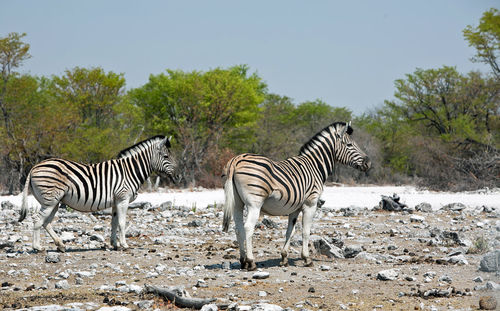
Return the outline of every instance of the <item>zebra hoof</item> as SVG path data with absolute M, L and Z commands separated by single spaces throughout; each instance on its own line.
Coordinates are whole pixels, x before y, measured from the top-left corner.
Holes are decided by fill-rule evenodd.
M 311 259 L 310 258 L 306 258 L 305 261 L 305 262 L 304 266 L 307 267 L 312 267 L 314 265 Z
M 289 264 L 288 260 L 283 259 L 280 263 L 279 265 L 282 267 L 288 267 L 289 265 Z
M 57 250 L 62 253 L 65 253 L 66 252 L 66 248 L 63 246 L 57 246 Z
M 247 262 L 248 266 L 247 267 L 247 271 L 253 271 L 257 269 L 257 267 L 255 263 L 256 262 L 250 261 L 252 262 Z

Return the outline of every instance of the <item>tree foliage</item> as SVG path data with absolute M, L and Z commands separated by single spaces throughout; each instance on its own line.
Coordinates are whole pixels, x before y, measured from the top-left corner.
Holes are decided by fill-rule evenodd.
M 143 87 L 132 90 L 130 96 L 132 103 L 144 111 L 145 129 L 146 133 L 165 133 L 173 136 L 181 149 L 179 156 L 180 171 L 184 173 L 184 180 L 195 184 L 197 174 L 201 172 L 204 160 L 208 152 L 226 146 L 231 146 L 237 149 L 238 145 L 250 141 L 254 138 L 253 131 L 259 110 L 258 105 L 262 102 L 265 89 L 265 85 L 256 74 L 249 74 L 247 66 L 238 66 L 227 69 L 218 68 L 205 72 L 188 72 L 169 70 L 165 73 L 150 76 L 149 81 Z
M 498 61 L 500 54 L 500 10 L 493 8 L 484 13 L 480 20 L 478 27 L 473 27 L 470 25 L 465 28 L 463 32 L 465 39 L 468 41 L 469 45 L 476 49 L 476 54 L 471 60 L 484 63 L 489 65 L 493 73 L 497 79 L 500 79 L 500 69 Z

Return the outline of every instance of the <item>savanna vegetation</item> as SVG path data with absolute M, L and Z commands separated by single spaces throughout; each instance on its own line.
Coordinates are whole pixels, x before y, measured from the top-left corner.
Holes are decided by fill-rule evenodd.
M 355 139 L 370 156 L 374 167 L 368 176 L 340 165 L 331 181 L 349 183 L 413 183 L 439 190 L 461 190 L 500 186 L 500 66 L 500 12 L 494 8 L 484 13 L 477 26 L 468 26 L 463 30 L 464 42 L 475 48 L 476 53 L 470 61 L 488 64 L 490 70 L 486 72 L 475 71 L 463 73 L 445 64 L 440 68 L 418 69 L 394 81 L 394 97 L 375 110 L 356 117 L 343 103 L 327 103 L 317 100 L 296 103 L 285 95 L 269 93 L 265 80 L 245 65 L 190 72 L 168 69 L 163 73 L 151 76 L 143 86 L 126 90 L 124 74 L 108 72 L 99 67 L 69 69 L 61 76 L 40 77 L 22 73 L 23 63 L 31 57 L 29 44 L 23 40 L 26 34 L 12 33 L 0 38 L 0 193 L 18 193 L 31 167 L 41 160 L 52 157 L 61 157 L 83 162 L 96 162 L 114 157 L 122 149 L 142 139 L 158 134 L 171 135 L 182 178 L 182 186 L 220 187 L 220 171 L 229 157 L 242 152 L 262 153 L 276 159 L 282 159 L 297 154 L 301 145 L 322 128 L 334 121 L 353 121 Z

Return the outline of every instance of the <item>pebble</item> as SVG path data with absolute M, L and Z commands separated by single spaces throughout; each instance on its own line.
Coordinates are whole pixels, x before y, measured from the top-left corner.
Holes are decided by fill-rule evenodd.
M 348 245 L 350 246 L 346 246 L 344 250 L 344 257 L 347 258 L 353 258 L 363 251 L 362 247 L 359 245 Z
M 50 263 L 56 263 L 60 262 L 60 254 L 56 252 L 48 252 L 45 258 L 45 262 Z
M 493 296 L 481 296 L 479 300 L 479 308 L 482 310 L 495 310 L 497 306 L 497 301 L 495 297 Z
M 450 283 L 452 282 L 452 278 L 451 277 L 447 275 L 444 275 L 440 277 L 438 281 L 443 282 Z
M 67 280 L 62 280 L 55 283 L 55 288 L 58 289 L 69 289 L 70 287 L 70 286 Z
M 247 310 L 258 311 L 282 311 L 283 309 L 283 308 L 277 305 L 266 303 L 259 303 L 252 306 L 251 309 L 247 309 Z
M 269 272 L 255 272 L 252 276 L 253 279 L 265 279 L 269 278 L 270 274 Z
M 216 304 L 209 304 L 202 306 L 201 311 L 218 311 L 218 308 Z
M 414 215 L 410 216 L 410 222 L 424 223 L 423 222 L 425 221 L 425 217 L 417 215 Z
M 378 280 L 386 281 L 390 280 L 394 280 L 398 277 L 399 273 L 394 269 L 389 269 L 387 270 L 383 270 L 378 272 L 377 277 Z
M 480 271 L 489 272 L 493 272 L 500 271 L 500 250 L 495 250 L 494 252 L 490 252 L 484 255 L 480 262 L 480 266 L 479 269 Z

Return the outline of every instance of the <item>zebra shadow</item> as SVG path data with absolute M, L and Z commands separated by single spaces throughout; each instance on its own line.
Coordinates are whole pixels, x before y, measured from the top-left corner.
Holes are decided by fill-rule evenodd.
M 94 248 L 66 248 L 64 253 L 82 253 L 100 251 L 105 251 L 110 249 L 111 248 L 101 247 L 96 247 Z M 45 254 L 52 253 L 58 253 L 62 254 L 62 252 L 61 252 L 56 249 L 47 249 L 43 251 L 35 251 L 33 250 L 30 252 L 35 253 L 47 253 Z
M 241 266 L 239 262 L 232 262 L 230 263 L 226 262 L 221 264 L 214 264 L 204 265 L 205 269 L 210 270 L 221 270 L 219 269 L 228 270 L 240 270 Z M 263 261 L 256 261 L 257 268 L 264 268 L 280 267 L 281 258 L 276 258 L 272 259 L 268 259 Z M 299 258 L 289 258 L 289 266 L 303 267 L 303 260 Z M 313 259 L 313 263 L 314 262 L 318 261 Z

